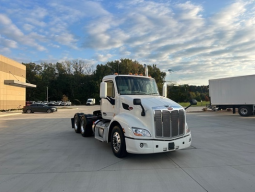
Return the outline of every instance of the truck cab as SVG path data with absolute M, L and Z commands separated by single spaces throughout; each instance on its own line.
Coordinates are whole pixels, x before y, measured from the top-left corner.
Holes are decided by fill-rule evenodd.
M 111 142 L 112 150 L 115 156 L 122 158 L 128 153 L 142 154 L 166 152 L 186 148 L 191 145 L 191 133 L 186 122 L 186 113 L 184 108 L 175 102 L 160 95 L 155 81 L 152 77 L 133 75 L 110 75 L 104 77 L 100 85 L 100 99 L 101 97 L 100 111 L 94 112 L 92 116 L 84 119 L 88 122 L 91 117 L 93 122 L 92 128 L 95 138 L 103 142 Z

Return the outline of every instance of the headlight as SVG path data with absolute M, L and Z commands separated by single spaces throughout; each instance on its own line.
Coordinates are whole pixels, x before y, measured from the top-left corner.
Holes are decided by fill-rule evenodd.
M 148 137 L 152 137 L 151 136 L 150 132 L 144 129 L 132 127 L 133 134 L 136 136 Z

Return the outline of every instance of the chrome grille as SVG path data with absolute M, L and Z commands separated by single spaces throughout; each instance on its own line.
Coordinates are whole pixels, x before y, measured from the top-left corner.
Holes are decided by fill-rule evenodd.
M 183 135 L 185 130 L 185 113 L 183 109 L 181 110 L 174 110 L 170 111 L 166 110 L 155 110 L 155 119 L 154 117 L 155 125 L 155 131 L 156 137 L 168 137 L 166 138 L 176 137 L 180 135 Z

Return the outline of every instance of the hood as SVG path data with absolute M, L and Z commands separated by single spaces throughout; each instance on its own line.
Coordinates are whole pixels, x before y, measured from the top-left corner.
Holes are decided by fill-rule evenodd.
M 175 102 L 170 99 L 161 96 L 143 95 L 121 95 L 121 102 L 126 104 L 133 105 L 133 99 L 141 99 L 141 101 L 142 105 L 146 108 L 151 108 L 155 110 L 165 109 L 169 107 L 176 109 L 184 108 L 182 106 Z

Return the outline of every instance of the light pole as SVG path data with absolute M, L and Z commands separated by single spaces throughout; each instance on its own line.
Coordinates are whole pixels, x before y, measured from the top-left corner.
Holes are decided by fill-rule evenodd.
M 48 85 L 47 87 L 47 104 L 48 102 Z

